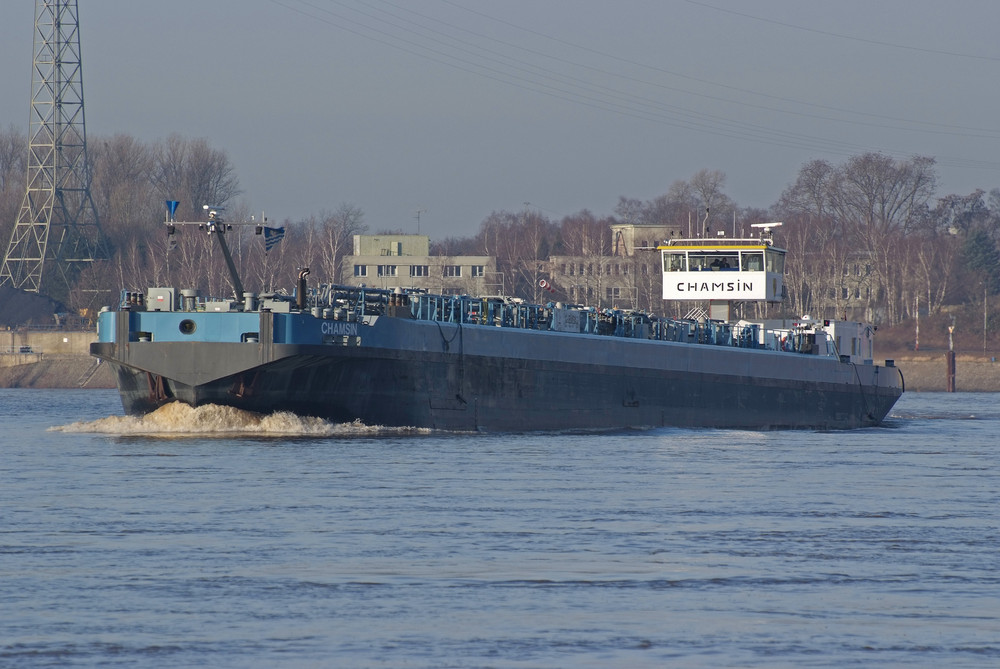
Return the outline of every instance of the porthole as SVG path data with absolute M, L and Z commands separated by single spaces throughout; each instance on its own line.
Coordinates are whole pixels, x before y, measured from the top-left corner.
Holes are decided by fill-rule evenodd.
M 179 325 L 179 329 L 182 334 L 189 335 L 194 333 L 196 329 L 196 324 L 193 320 L 187 319 L 183 319 Z

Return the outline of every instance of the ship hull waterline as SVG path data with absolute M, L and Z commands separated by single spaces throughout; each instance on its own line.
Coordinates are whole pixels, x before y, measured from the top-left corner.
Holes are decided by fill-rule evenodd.
M 579 355 L 556 358 L 474 353 L 474 330 L 466 325 L 459 350 L 430 350 L 434 346 L 398 347 L 190 342 L 93 343 L 91 352 L 112 366 L 126 413 L 140 415 L 174 400 L 192 405 L 219 404 L 261 413 L 284 411 L 341 422 L 359 420 L 369 425 L 406 426 L 465 431 L 524 431 L 632 428 L 667 426 L 766 429 L 850 429 L 880 424 L 902 392 L 896 368 L 846 363 L 833 359 L 765 351 L 749 351 L 713 346 L 622 341 L 570 342 L 583 348 Z M 587 346 L 620 347 L 619 354 L 588 356 Z

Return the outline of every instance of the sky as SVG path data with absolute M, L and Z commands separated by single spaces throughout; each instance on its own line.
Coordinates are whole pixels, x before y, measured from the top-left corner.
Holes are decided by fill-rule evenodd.
M 124 132 L 149 143 L 176 133 L 226 151 L 241 182 L 240 204 L 273 220 L 298 220 L 349 204 L 361 208 L 371 230 L 419 231 L 434 238 L 473 236 L 490 212 L 536 210 L 554 219 L 586 209 L 600 216 L 612 214 L 620 196 L 649 200 L 705 168 L 726 173 L 725 193 L 741 207 L 766 207 L 776 202 L 804 163 L 820 158 L 836 164 L 865 151 L 879 151 L 901 159 L 923 154 L 938 159 L 939 195 L 1000 187 L 1000 39 L 1000 3 L 993 0 L 755 0 L 78 0 L 88 139 Z M 0 11 L 0 125 L 27 128 L 30 99 L 34 3 L 30 0 L 3 0 Z

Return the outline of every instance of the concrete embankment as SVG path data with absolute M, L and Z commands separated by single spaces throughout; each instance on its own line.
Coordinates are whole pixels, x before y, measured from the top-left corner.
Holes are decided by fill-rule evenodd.
M 94 331 L 28 330 L 0 332 L 0 387 L 11 388 L 114 388 L 113 376 L 106 365 L 98 365 L 96 360 L 89 355 L 89 344 L 96 339 Z
M 947 390 L 947 368 L 944 352 L 937 356 L 924 358 L 896 359 L 895 363 L 904 376 L 906 391 L 926 392 Z M 1000 392 L 1000 363 L 981 356 L 960 356 L 956 359 L 956 392 Z
M 11 364 L 0 366 L 0 387 L 9 388 L 115 388 L 114 379 L 107 365 L 98 365 L 96 359 L 87 356 L 73 355 L 36 355 L 34 360 L 18 364 Z

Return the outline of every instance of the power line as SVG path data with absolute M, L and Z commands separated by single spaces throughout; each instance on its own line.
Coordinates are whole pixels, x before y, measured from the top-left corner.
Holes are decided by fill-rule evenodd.
M 982 128 L 950 124 L 944 124 L 932 121 L 909 119 L 839 107 L 814 103 L 784 96 L 771 95 L 758 91 L 720 83 L 630 59 L 569 41 L 516 24 L 480 11 L 465 7 L 450 0 L 439 0 L 456 8 L 520 31 L 587 53 L 610 59 L 621 63 L 697 83 L 761 98 L 798 105 L 810 108 L 849 114 L 870 118 L 967 132 L 992 134 L 1000 132 L 997 128 Z M 745 103 L 723 98 L 717 98 L 686 89 L 671 88 L 687 94 L 741 104 Z M 785 113 L 794 113 L 781 110 Z
M 952 51 L 935 49 L 866 38 L 797 25 L 717 6 L 696 0 L 684 0 L 689 4 L 761 22 L 792 29 L 835 38 L 884 47 L 938 55 L 995 62 L 1000 62 L 1000 57 L 996 57 Z
M 900 156 L 903 152 L 825 138 L 815 133 L 796 133 L 668 103 L 615 86 L 604 85 L 511 55 L 510 50 L 622 81 L 708 99 L 745 108 L 806 117 L 825 121 L 902 131 L 996 139 L 999 131 L 896 118 L 816 105 L 732 87 L 723 88 L 789 103 L 902 124 L 925 126 L 921 129 L 854 119 L 830 117 L 755 104 L 674 87 L 580 63 L 535 49 L 526 48 L 428 16 L 391 2 L 384 4 L 422 19 L 422 24 L 359 0 L 355 3 L 332 2 L 341 8 L 340 12 L 303 0 L 293 6 L 287 1 L 271 0 L 275 4 L 335 28 L 427 60 L 511 86 L 575 104 L 664 125 L 773 146 L 822 151 L 840 156 L 873 150 Z M 448 0 L 441 0 L 447 4 L 550 41 L 637 66 L 648 66 L 568 42 L 456 4 Z M 942 157 L 939 162 L 957 166 L 974 165 L 980 169 L 1000 169 L 1000 163 Z M 484 39 L 503 47 L 507 52 L 481 46 Z M 476 37 L 475 42 L 457 37 L 455 31 Z M 676 76 L 685 76 L 659 68 L 649 69 Z M 692 80 L 716 86 L 713 82 L 687 77 Z M 450 32 L 437 28 L 434 24 L 444 26 Z

